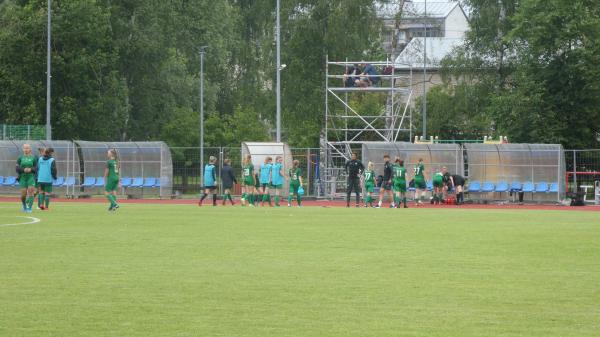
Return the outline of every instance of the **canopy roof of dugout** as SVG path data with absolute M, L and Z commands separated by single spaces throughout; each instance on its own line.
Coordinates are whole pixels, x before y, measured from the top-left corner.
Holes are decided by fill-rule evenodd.
M 25 143 L 31 145 L 33 155 L 40 156 L 38 149 L 52 147 L 54 150 L 54 157 L 56 161 L 58 175 L 64 177 L 77 175 L 80 171 L 80 163 L 78 153 L 74 145 L 71 141 L 0 141 L 0 176 L 6 177 L 16 175 L 15 168 L 17 159 L 23 153 L 22 148 Z

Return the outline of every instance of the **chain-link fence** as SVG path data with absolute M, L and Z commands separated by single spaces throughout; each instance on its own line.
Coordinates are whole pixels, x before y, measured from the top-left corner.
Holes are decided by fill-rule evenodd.
M 594 200 L 594 186 L 596 181 L 600 181 L 600 150 L 591 149 L 589 150 L 569 150 L 565 151 L 566 171 L 566 175 L 565 179 L 568 192 L 580 192 L 584 193 L 586 201 Z
M 0 140 L 41 140 L 46 138 L 46 131 L 45 126 L 41 125 L 16 125 L 0 124 Z

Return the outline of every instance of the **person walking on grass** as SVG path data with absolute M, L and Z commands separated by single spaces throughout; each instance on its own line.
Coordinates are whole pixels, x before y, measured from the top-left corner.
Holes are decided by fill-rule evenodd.
M 291 207 L 293 197 L 295 194 L 296 198 L 298 207 L 301 207 L 301 196 L 298 192 L 299 188 L 303 185 L 302 175 L 302 171 L 299 167 L 300 163 L 298 160 L 293 160 L 293 167 L 289 170 L 288 174 L 290 181 L 289 190 L 288 203 L 288 207 Z
M 254 194 L 255 190 L 254 171 L 254 167 L 252 163 L 251 155 L 249 153 L 244 159 L 242 170 L 242 181 L 243 179 L 242 188 L 242 195 L 241 202 L 242 206 L 246 205 L 250 206 L 254 206 Z
M 225 159 L 223 163 L 221 174 L 222 186 L 224 190 L 223 199 L 222 204 L 225 205 L 228 199 L 233 207 L 235 204 L 231 196 L 231 190 L 234 184 L 238 184 L 234 174 L 233 169 L 230 165 L 231 163 L 230 159 Z
M 407 204 L 406 191 L 406 169 L 404 166 L 404 161 L 397 157 L 395 159 L 395 163 L 393 166 L 393 190 L 395 194 L 395 199 L 396 207 L 400 208 L 401 201 L 404 205 L 404 208 L 408 208 Z
M 39 192 L 39 185 L 37 177 L 37 175 L 35 180 L 36 182 L 34 196 L 34 200 L 36 196 L 38 199 L 38 210 L 42 210 L 41 209 L 40 205 L 43 205 Z M 39 147 L 38 150 L 38 155 L 35 156 L 35 162 L 38 163 L 40 158 L 44 156 L 46 148 L 43 147 Z
M 269 190 L 269 186 L 271 185 L 272 181 L 272 158 L 269 156 L 267 156 L 264 161 L 264 162 L 260 167 L 259 176 L 260 174 L 260 191 L 262 195 L 261 206 L 264 206 L 264 202 L 268 202 L 269 206 L 272 206 Z
M 420 157 L 418 162 L 414 168 L 414 173 L 415 195 L 415 201 L 417 206 L 423 205 L 423 201 L 426 195 L 427 190 L 426 181 L 426 177 L 424 172 L 425 168 L 422 157 L 421 159 Z
M 366 169 L 364 173 L 364 185 L 366 194 L 365 203 L 364 207 L 373 207 L 373 199 L 372 195 L 374 191 L 375 183 L 375 179 L 374 162 L 369 161 Z
M 384 171 L 382 184 L 380 190 L 378 203 L 377 208 L 381 208 L 382 206 L 383 200 L 386 194 L 387 194 L 390 201 L 390 208 L 394 208 L 395 206 L 394 200 L 392 192 L 392 165 L 390 162 L 390 157 L 387 153 L 383 156 L 384 162 Z
M 119 185 L 120 175 L 119 177 L 120 167 L 116 149 L 112 149 L 107 152 L 107 158 L 106 167 L 104 172 L 105 188 L 105 194 L 110 203 L 108 211 L 116 211 L 120 207 L 117 201 L 117 190 Z
M 205 165 L 203 181 L 204 185 L 204 192 L 197 206 L 202 206 L 204 199 L 208 196 L 209 192 L 212 196 L 213 206 L 217 206 L 217 200 L 216 187 L 217 189 L 216 169 L 215 165 L 217 161 L 215 156 L 209 156 L 209 163 Z
M 283 161 L 283 156 L 276 156 L 275 164 L 272 164 L 272 183 L 271 185 L 274 190 L 275 194 L 275 206 L 280 208 L 280 197 L 281 191 L 283 187 L 285 177 Z
M 364 169 L 362 162 L 357 159 L 356 153 L 351 153 L 351 159 L 345 165 L 345 170 L 348 175 L 347 184 L 346 203 L 347 201 L 346 207 L 350 207 L 350 197 L 353 190 L 356 195 L 356 202 L 355 206 L 360 208 L 360 178 Z
M 42 210 L 48 210 L 52 191 L 52 182 L 57 179 L 57 173 L 56 162 L 53 156 L 54 150 L 51 146 L 45 149 L 45 155 L 38 159 L 38 163 L 37 180 L 39 193 L 38 194 L 38 207 Z
M 37 170 L 37 164 L 35 157 L 32 153 L 31 144 L 24 144 L 22 148 L 23 153 L 17 160 L 16 167 L 16 171 L 21 192 L 21 200 L 23 212 L 30 213 L 32 212 L 32 206 L 34 198 L 36 180 L 35 178 Z

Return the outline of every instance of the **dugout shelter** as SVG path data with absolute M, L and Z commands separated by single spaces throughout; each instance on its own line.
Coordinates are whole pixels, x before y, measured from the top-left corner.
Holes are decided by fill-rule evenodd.
M 242 164 L 245 157 L 249 154 L 252 156 L 252 162 L 254 166 L 255 173 L 257 173 L 260 167 L 260 165 L 264 163 L 265 158 L 269 156 L 272 157 L 274 164 L 277 156 L 283 156 L 284 172 L 285 176 L 287 176 L 287 172 L 293 165 L 292 153 L 290 148 L 287 143 L 267 142 L 242 142 L 241 146 Z M 288 180 L 284 184 L 284 194 L 286 194 L 288 190 Z

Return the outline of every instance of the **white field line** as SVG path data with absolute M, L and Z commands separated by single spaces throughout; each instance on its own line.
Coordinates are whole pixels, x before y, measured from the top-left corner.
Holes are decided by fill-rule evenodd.
M 19 226 L 22 225 L 26 225 L 30 224 L 39 223 L 41 220 L 39 218 L 24 216 L 19 216 L 17 217 L 22 218 L 29 219 L 30 221 L 18 223 L 8 224 L 0 224 L 0 227 Z

